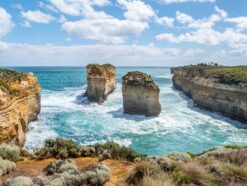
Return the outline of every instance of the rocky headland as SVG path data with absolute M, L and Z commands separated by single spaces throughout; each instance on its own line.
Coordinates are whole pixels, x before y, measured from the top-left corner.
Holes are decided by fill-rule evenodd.
M 100 65 L 98 64 L 90 64 L 86 66 L 87 72 L 87 86 L 86 95 L 90 101 L 94 101 L 100 104 L 104 102 L 106 100 L 108 95 L 114 91 L 116 87 L 116 69 L 113 65 L 109 64 Z
M 239 66 L 241 67 L 224 67 L 220 66 L 198 65 L 192 65 L 190 66 L 180 67 L 173 69 L 174 75 L 172 79 L 174 87 L 179 90 L 183 91 L 186 95 L 193 99 L 197 106 L 204 108 L 208 110 L 218 112 L 224 115 L 243 122 L 246 123 L 247 121 L 247 67 Z
M 148 116 L 157 116 L 160 114 L 161 110 L 161 106 L 159 100 L 159 96 L 160 90 L 158 86 L 156 85 L 151 76 L 144 73 L 137 71 L 133 71 L 135 72 L 130 72 L 126 74 L 126 75 L 122 77 L 122 86 L 123 102 L 124 112 L 130 114 L 136 114 Z
M 40 95 L 41 89 L 39 83 L 37 79 L 33 73 L 20 73 L 10 70 L 0 69 L 0 143 L 12 143 L 23 147 L 25 140 L 25 134 L 27 131 L 29 122 L 36 120 L 40 111 Z

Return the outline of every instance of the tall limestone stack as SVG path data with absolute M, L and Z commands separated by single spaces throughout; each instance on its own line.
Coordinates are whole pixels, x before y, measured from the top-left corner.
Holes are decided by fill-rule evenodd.
M 123 75 L 122 82 L 122 86 L 123 102 L 124 112 L 130 114 L 136 114 L 148 116 L 157 116 L 160 114 L 161 110 L 161 106 L 159 102 L 159 96 L 160 90 L 151 77 L 151 76 L 144 73 L 137 71 L 133 71 L 135 72 L 130 72 L 124 76 Z
M 0 143 L 12 143 L 23 147 L 25 140 L 25 134 L 27 131 L 29 122 L 36 120 L 40 111 L 40 95 L 41 89 L 37 79 L 32 73 L 20 73 L 13 71 L 8 70 L 0 69 Z
M 87 72 L 87 86 L 86 95 L 90 101 L 94 101 L 100 104 L 104 102 L 107 99 L 108 95 L 114 91 L 116 87 L 116 69 L 113 65 L 107 64 L 102 65 L 96 64 L 90 64 L 86 66 Z

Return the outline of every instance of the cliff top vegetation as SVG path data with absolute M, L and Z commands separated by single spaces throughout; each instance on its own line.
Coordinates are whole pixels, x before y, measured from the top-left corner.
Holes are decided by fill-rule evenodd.
M 19 82 L 23 79 L 24 75 L 24 73 L 20 73 L 12 70 L 4 69 L 0 69 L 0 89 L 12 95 L 16 94 L 17 92 L 17 90 L 11 88 L 10 83 L 13 82 Z
M 188 75 L 191 77 L 200 76 L 198 77 L 212 78 L 216 79 L 219 83 L 231 85 L 236 85 L 247 84 L 247 66 L 236 66 L 232 67 L 218 66 L 204 65 L 198 64 L 200 65 L 192 65 L 183 67 L 181 68 L 186 69 Z
M 152 87 L 156 89 L 159 89 L 157 85 L 155 83 L 151 76 L 152 75 L 149 75 L 145 73 L 138 71 L 131 71 L 133 72 L 129 72 L 124 76 L 122 78 L 122 82 L 127 84 L 136 86 L 141 85 L 147 87 Z

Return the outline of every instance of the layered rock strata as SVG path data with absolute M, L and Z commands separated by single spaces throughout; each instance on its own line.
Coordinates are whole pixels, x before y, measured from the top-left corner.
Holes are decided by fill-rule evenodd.
M 27 131 L 29 122 L 36 120 L 40 111 L 40 95 L 41 89 L 39 83 L 37 79 L 33 73 L 18 73 L 14 71 L 0 69 L 0 143 L 12 143 L 23 147 L 25 140 L 25 134 Z
M 182 67 L 174 69 L 174 75 L 172 79 L 174 87 L 179 90 L 183 91 L 186 95 L 193 99 L 197 106 L 204 108 L 210 111 L 218 112 L 224 115 L 229 117 L 247 123 L 247 85 L 243 77 L 247 72 L 247 68 L 233 67 L 210 67 L 190 66 L 187 67 Z
M 94 64 L 90 64 L 86 66 L 87 72 L 87 86 L 86 95 L 90 101 L 94 101 L 100 104 L 102 103 L 107 99 L 108 95 L 114 91 L 116 87 L 116 68 L 112 65 L 108 64 L 102 65 Z
M 136 114 L 148 116 L 157 116 L 160 114 L 161 110 L 161 106 L 159 102 L 159 96 L 160 90 L 151 77 L 151 76 L 141 72 L 136 71 L 134 72 L 130 72 L 124 76 L 123 75 L 122 82 L 122 86 L 123 102 L 124 112 L 130 114 Z

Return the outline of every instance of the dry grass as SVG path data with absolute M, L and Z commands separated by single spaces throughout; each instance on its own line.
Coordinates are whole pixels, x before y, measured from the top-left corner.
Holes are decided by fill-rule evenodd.
M 197 162 L 193 161 L 190 162 L 177 165 L 172 174 L 175 182 L 180 185 L 183 184 L 193 184 L 191 183 L 198 185 L 212 186 L 218 184 L 220 180 L 217 179 L 214 175 L 210 173 L 202 166 Z
M 175 182 L 174 184 L 172 177 L 167 174 L 163 173 L 159 173 L 161 174 L 158 174 L 154 176 L 150 177 L 151 176 L 145 176 L 140 184 L 140 186 L 175 186 Z

